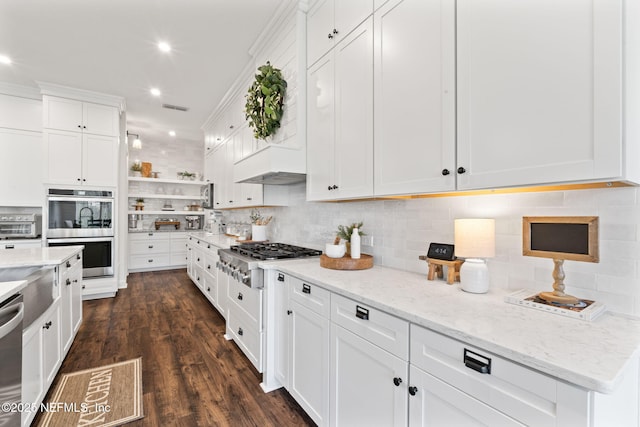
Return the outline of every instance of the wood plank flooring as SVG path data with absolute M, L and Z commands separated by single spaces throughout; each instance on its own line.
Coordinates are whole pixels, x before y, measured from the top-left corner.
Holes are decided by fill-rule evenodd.
M 145 418 L 127 425 L 136 426 L 271 426 L 311 426 L 315 424 L 283 388 L 266 394 L 259 387 L 261 376 L 232 341 L 226 341 L 223 336 L 225 329 L 224 320 L 189 279 L 185 270 L 129 274 L 128 288 L 119 290 L 117 297 L 83 302 L 83 323 L 50 391 L 54 388 L 61 374 L 135 358 L 142 357 L 143 375 L 143 401 Z

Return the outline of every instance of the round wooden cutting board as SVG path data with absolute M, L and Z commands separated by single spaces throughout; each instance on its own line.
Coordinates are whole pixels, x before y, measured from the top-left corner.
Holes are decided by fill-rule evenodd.
M 371 268 L 373 267 L 373 256 L 365 254 L 361 254 L 361 259 L 353 259 L 348 255 L 346 255 L 341 258 L 331 258 L 323 254 L 320 257 L 320 265 L 325 268 L 337 270 L 361 270 Z

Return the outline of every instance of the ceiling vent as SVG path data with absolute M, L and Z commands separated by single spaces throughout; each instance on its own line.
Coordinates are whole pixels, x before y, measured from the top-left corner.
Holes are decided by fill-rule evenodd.
M 189 109 L 186 107 L 168 104 L 162 104 L 162 108 L 186 112 Z

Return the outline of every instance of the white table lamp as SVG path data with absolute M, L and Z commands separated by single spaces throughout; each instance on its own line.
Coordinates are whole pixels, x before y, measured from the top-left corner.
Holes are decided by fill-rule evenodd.
M 460 270 L 460 280 L 462 290 L 472 293 L 486 293 L 489 288 L 489 273 L 485 258 L 495 257 L 495 219 L 456 219 L 454 223 L 454 236 L 455 256 L 466 259 Z

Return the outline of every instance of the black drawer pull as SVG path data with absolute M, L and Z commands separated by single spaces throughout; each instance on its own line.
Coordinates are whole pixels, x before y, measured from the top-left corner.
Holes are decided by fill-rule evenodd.
M 417 394 L 418 388 L 414 386 L 410 386 L 408 389 L 408 391 L 411 396 L 415 396 Z
M 67 277 L 65 285 L 66 284 L 68 287 L 71 283 L 71 280 L 68 278 Z
M 464 362 L 465 366 L 483 374 L 491 374 L 491 359 L 469 350 L 465 348 L 464 351 Z
M 238 334 L 239 336 L 243 336 L 243 330 L 242 328 L 238 328 Z
M 364 320 L 369 320 L 369 310 L 357 305 L 356 308 L 356 317 L 361 319 Z
M 67 260 L 66 263 L 66 267 L 69 268 L 71 267 L 71 265 L 70 261 Z
M 306 284 L 303 284 L 302 288 L 302 292 L 308 294 L 310 294 L 311 293 L 311 289 L 310 285 Z
M 395 377 L 393 380 L 394 385 L 396 386 L 400 386 L 401 382 L 402 384 L 402 379 L 399 377 Z
M 77 260 L 80 260 L 81 258 L 80 254 L 77 254 Z
M 243 299 L 243 295 L 242 293 L 238 293 L 237 299 L 242 301 Z
M 153 245 L 148 245 L 148 248 L 151 249 L 153 248 Z
M 281 282 L 284 282 L 285 280 L 284 275 L 280 273 L 279 272 L 277 280 Z
M 287 315 L 291 315 L 293 313 L 292 310 L 287 310 Z
M 7 244 L 6 246 L 5 244 L 5 249 L 15 249 L 15 245 L 11 244 Z

